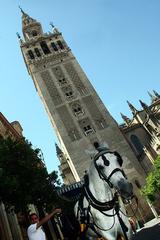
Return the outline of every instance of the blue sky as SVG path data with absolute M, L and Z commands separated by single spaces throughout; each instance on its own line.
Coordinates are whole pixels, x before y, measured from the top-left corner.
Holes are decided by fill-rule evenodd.
M 47 0 L 43 1 L 29 0 L 25 1 L 11 0 L 1 0 L 0 14 L 1 18 L 0 25 L 0 104 L 0 110 L 10 122 L 17 120 L 22 124 L 24 136 L 34 145 L 32 146 L 41 148 L 44 156 L 48 171 L 57 170 L 58 162 L 56 157 L 54 145 L 56 141 L 53 129 L 39 97 L 36 91 L 31 78 L 28 74 L 23 59 L 16 34 L 18 31 L 22 37 L 21 24 L 21 13 L 18 7 L 20 5 L 27 14 L 41 22 L 45 32 L 52 30 L 49 24 L 52 21 L 57 28 L 61 31 L 65 39 L 85 72 L 106 106 L 114 118 L 120 123 L 122 123 L 120 111 L 129 117 L 132 116 L 125 100 L 129 100 L 137 109 L 140 109 L 139 98 L 149 104 L 150 98 L 146 91 L 152 92 L 153 89 L 160 93 L 160 33 L 159 29 L 160 23 L 160 0 L 79 0 Z

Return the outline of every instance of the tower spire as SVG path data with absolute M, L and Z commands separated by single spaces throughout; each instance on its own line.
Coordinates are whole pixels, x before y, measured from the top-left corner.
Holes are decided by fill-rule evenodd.
M 33 38 L 39 35 L 42 35 L 43 33 L 43 31 L 40 23 L 31 17 L 26 13 L 25 13 L 21 7 L 19 7 L 21 11 L 22 15 L 22 29 L 25 40 L 25 41 L 29 41 L 34 39 Z

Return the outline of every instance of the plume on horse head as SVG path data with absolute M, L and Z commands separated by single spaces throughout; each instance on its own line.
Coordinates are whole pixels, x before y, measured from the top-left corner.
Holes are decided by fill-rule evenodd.
M 105 151 L 109 151 L 109 148 L 107 144 L 105 143 L 99 144 L 98 142 L 94 142 L 94 144 L 93 144 L 95 148 L 98 152 Z

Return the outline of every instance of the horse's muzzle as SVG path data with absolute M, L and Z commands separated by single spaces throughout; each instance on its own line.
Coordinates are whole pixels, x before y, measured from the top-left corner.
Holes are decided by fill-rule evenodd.
M 129 182 L 125 179 L 121 179 L 118 184 L 118 189 L 120 193 L 121 196 L 126 199 L 131 199 L 133 195 L 133 187 L 132 183 Z

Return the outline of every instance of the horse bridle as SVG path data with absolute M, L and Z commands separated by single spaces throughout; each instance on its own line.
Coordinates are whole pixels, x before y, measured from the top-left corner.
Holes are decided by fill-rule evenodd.
M 104 160 L 104 165 L 108 166 L 107 165 L 107 161 L 108 161 L 104 155 L 104 154 L 108 153 L 112 153 L 113 154 L 119 158 L 119 160 L 121 159 L 121 164 L 120 164 L 121 166 L 123 162 L 119 154 L 117 152 L 113 152 L 106 150 L 104 150 L 96 154 L 96 156 L 94 158 L 94 165 L 98 173 L 100 178 L 106 182 L 107 182 L 110 187 L 113 188 L 113 185 L 110 180 L 113 174 L 115 174 L 117 172 L 121 172 L 124 177 L 127 178 L 124 172 L 121 168 L 116 168 L 108 175 L 110 176 L 106 176 L 100 167 L 98 166 L 97 161 L 100 158 L 98 157 L 102 157 L 103 162 Z
M 95 198 L 90 190 L 89 185 L 89 178 L 87 173 L 84 178 L 84 194 L 91 206 L 103 213 L 105 211 L 111 210 L 112 209 L 117 205 L 118 201 L 117 194 L 115 194 L 112 200 L 105 202 L 101 202 L 99 201 Z M 107 150 L 101 150 L 94 158 L 94 165 L 98 173 L 100 178 L 108 184 L 110 188 L 113 188 L 113 184 L 110 181 L 110 179 L 114 173 L 119 172 L 121 172 L 125 178 L 126 178 L 125 174 L 123 170 L 119 168 L 115 168 L 110 174 L 109 176 L 106 176 L 98 165 L 96 161 L 98 160 L 101 155 L 104 162 L 104 165 L 107 165 L 108 160 L 106 158 L 103 154 L 110 153 L 117 155 L 120 159 L 120 155 L 116 152 L 112 152 Z M 109 216 L 114 216 L 114 213 L 113 215 L 109 215 L 105 213 L 103 214 Z M 122 164 L 122 160 L 121 158 L 121 162 Z

